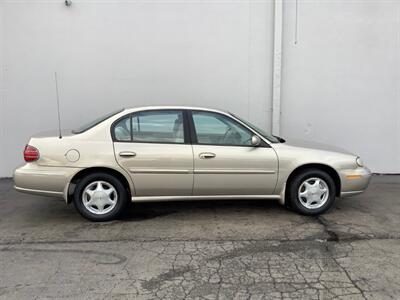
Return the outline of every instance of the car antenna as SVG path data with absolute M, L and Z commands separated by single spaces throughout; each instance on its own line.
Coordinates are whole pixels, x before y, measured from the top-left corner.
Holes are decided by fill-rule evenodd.
M 58 85 L 57 72 L 55 72 L 55 83 L 56 91 L 57 105 L 58 121 L 59 137 L 61 140 L 62 136 L 61 127 L 60 110 L 59 93 Z

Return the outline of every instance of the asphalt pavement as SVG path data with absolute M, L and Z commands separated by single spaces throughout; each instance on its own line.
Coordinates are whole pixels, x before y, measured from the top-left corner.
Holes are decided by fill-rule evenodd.
M 253 200 L 173 202 L 133 204 L 119 220 L 103 223 L 92 223 L 82 218 L 71 205 L 67 206 L 62 200 L 23 194 L 14 191 L 12 179 L 0 179 L 0 299 L 250 299 L 400 299 L 400 176 L 375 175 L 368 190 L 363 194 L 352 198 L 338 199 L 330 212 L 318 217 L 302 216 L 281 206 L 277 202 L 269 200 Z

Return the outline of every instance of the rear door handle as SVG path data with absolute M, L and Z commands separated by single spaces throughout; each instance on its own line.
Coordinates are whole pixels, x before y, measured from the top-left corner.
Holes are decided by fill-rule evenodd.
M 122 151 L 124 152 L 120 152 L 119 155 L 121 157 L 135 157 L 136 155 L 136 153 L 135 152 L 127 151 Z
M 216 154 L 214 153 L 208 152 L 204 152 L 199 154 L 200 159 L 210 159 L 216 157 Z

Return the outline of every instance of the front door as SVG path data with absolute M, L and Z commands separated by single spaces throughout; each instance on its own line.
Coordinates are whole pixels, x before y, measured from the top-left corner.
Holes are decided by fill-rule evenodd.
M 264 142 L 258 146 L 252 146 L 251 139 L 254 133 L 229 116 L 214 112 L 200 111 L 192 111 L 193 128 L 192 133 L 193 137 L 194 171 L 194 184 L 193 195 L 269 195 L 273 194 L 277 180 L 278 164 L 277 156 L 274 150 L 269 145 Z
M 192 195 L 193 177 L 193 157 L 192 146 L 189 144 L 187 134 L 185 134 L 184 121 L 184 113 L 180 110 L 148 110 L 134 113 L 124 117 L 115 123 L 112 129 L 113 133 L 115 155 L 118 162 L 131 176 L 135 187 L 135 196 L 147 196 Z

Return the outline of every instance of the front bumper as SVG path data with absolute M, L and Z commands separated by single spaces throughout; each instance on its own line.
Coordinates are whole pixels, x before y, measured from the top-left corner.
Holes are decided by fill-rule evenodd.
M 28 163 L 14 170 L 14 176 L 15 190 L 25 193 L 48 196 L 58 197 L 62 197 L 65 199 L 68 186 L 71 179 L 80 169 L 79 168 L 63 167 L 52 167 L 40 166 L 32 163 Z
M 340 171 L 339 174 L 341 178 L 341 197 L 346 197 L 354 195 L 359 194 L 365 191 L 368 186 L 370 182 L 371 176 L 371 172 L 368 168 L 364 167 L 359 167 L 355 169 L 344 170 Z

